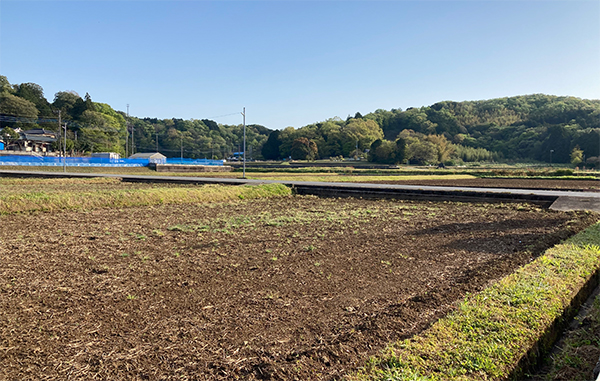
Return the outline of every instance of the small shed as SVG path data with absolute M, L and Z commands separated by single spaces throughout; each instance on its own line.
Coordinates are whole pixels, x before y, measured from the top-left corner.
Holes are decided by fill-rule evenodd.
M 92 153 L 91 156 L 93 158 L 114 159 L 120 159 L 120 154 L 113 152 L 100 152 L 96 153 Z
M 148 163 L 161 164 L 166 164 L 166 156 L 163 155 L 157 152 L 153 153 L 137 153 L 133 155 L 130 156 L 129 159 L 146 159 L 150 162 Z

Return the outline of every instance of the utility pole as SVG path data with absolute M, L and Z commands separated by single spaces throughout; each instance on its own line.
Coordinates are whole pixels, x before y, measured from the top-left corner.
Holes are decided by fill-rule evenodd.
M 58 129 L 59 135 L 59 139 L 62 134 L 61 133 L 62 124 L 61 117 L 61 110 L 58 110 L 58 123 L 59 131 Z M 59 141 L 59 152 L 60 150 L 60 139 Z
M 63 172 L 66 172 L 66 149 L 67 131 L 67 124 L 65 121 L 64 128 L 64 137 L 63 146 L 64 150 L 63 163 Z
M 180 135 L 181 139 L 181 164 L 183 164 L 183 135 Z
M 160 152 L 158 150 L 158 134 L 155 130 L 155 134 L 156 148 L 156 152 Z
M 246 174 L 245 176 L 246 170 L 246 133 L 245 110 L 245 106 L 242 113 L 243 117 L 243 178 L 246 179 Z
M 127 111 L 126 130 L 126 142 L 125 146 L 126 152 L 126 156 L 128 159 L 129 155 L 128 151 L 129 143 L 129 104 L 127 104 Z
M 135 127 L 131 126 L 131 155 L 135 154 L 135 150 L 134 135 L 134 128 Z M 127 123 L 129 127 L 129 104 L 127 104 Z

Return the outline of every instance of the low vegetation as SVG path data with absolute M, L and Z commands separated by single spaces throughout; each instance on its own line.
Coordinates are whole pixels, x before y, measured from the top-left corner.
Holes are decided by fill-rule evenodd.
M 10 214 L 23 212 L 90 209 L 107 208 L 105 207 L 117 208 L 166 204 L 192 204 L 199 203 L 287 196 L 291 195 L 291 189 L 280 184 L 273 184 L 253 186 L 228 186 L 216 185 L 194 186 L 153 186 L 149 184 L 132 184 L 122 183 L 116 179 L 0 179 L 3 191 L 0 195 L 0 214 Z
M 437 322 L 421 335 L 393 344 L 379 357 L 371 359 L 363 371 L 353 376 L 352 380 L 439 380 L 504 379 L 519 372 L 518 363 L 528 356 L 529 351 L 541 340 L 540 350 L 546 350 L 544 339 L 554 323 L 569 306 L 574 296 L 600 267 L 600 224 L 597 224 L 562 244 L 550 249 L 541 257 L 478 294 L 467 297 L 454 312 Z
M 576 318 L 576 326 L 572 326 L 558 345 L 559 349 L 549 357 L 549 366 L 544 368 L 540 374 L 533 377 L 533 381 L 584 381 L 593 379 L 594 368 L 600 355 L 600 295 L 596 295 L 588 312 Z

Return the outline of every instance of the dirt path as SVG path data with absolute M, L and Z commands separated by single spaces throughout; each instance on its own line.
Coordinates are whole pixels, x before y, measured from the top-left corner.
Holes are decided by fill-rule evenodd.
M 373 183 L 395 184 L 414 185 L 443 186 L 489 187 L 498 188 L 544 189 L 555 190 L 565 190 L 600 191 L 600 180 L 573 180 L 551 179 L 510 179 L 488 178 L 478 178 L 474 179 L 446 180 L 421 180 L 377 181 L 373 181 Z
M 597 214 L 552 212 L 525 205 L 507 205 L 403 202 L 291 197 L 275 200 L 203 205 L 171 206 L 0 217 L 0 379 L 19 380 L 53 379 L 194 380 L 270 379 L 275 380 L 332 380 L 358 367 L 389 342 L 415 335 L 448 311 L 467 292 L 474 292 L 531 260 L 544 249 L 597 220 Z

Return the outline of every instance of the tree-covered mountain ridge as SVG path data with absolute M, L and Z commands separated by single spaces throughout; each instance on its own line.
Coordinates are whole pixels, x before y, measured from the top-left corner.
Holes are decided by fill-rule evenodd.
M 402 130 L 409 129 L 426 134 L 442 134 L 457 144 L 501 153 L 506 158 L 518 160 L 529 159 L 549 161 L 551 153 L 555 162 L 568 162 L 573 148 L 579 146 L 587 156 L 598 156 L 600 140 L 599 134 L 600 122 L 600 100 L 590 100 L 567 96 L 559 96 L 540 94 L 533 94 L 477 101 L 465 101 L 461 102 L 447 101 L 439 102 L 427 107 L 410 108 L 405 111 L 397 110 L 378 110 L 365 116 L 365 118 L 374 120 L 381 126 L 387 139 L 394 139 Z
M 366 157 L 374 161 L 392 163 L 406 162 L 430 164 L 448 160 L 461 161 L 480 161 L 504 159 L 518 161 L 573 162 L 573 155 L 584 160 L 600 156 L 600 100 L 591 100 L 568 96 L 532 94 L 476 101 L 444 101 L 428 106 L 405 109 L 377 110 L 363 116 L 358 113 L 343 120 L 337 117 L 298 128 L 290 127 L 280 130 L 273 130 L 257 124 L 247 126 L 247 142 L 249 157 L 256 159 L 325 159 L 333 157 Z M 52 102 L 45 99 L 42 87 L 34 83 L 10 84 L 6 77 L 0 75 L 0 131 L 5 127 L 26 129 L 41 128 L 58 131 L 57 115 L 60 110 L 62 122 L 67 124 L 67 146 L 70 151 L 83 154 L 104 151 L 112 151 L 122 153 L 158 151 L 170 157 L 183 156 L 191 158 L 225 158 L 242 149 L 243 129 L 241 124 L 233 125 L 221 124 L 209 119 L 179 119 L 137 118 L 116 110 L 106 103 L 93 102 L 89 93 L 83 98 L 73 91 L 63 91 L 56 93 Z
M 401 157 L 405 161 L 420 163 L 432 163 L 453 158 L 465 161 L 472 161 L 504 159 L 518 161 L 573 162 L 573 155 L 583 159 L 597 157 L 600 149 L 600 100 L 590 100 L 567 96 L 533 94 L 476 101 L 444 101 L 428 106 L 414 108 L 385 110 L 380 109 L 365 115 L 358 113 L 343 120 L 336 118 L 302 127 L 298 129 L 288 128 L 281 131 L 275 140 L 272 133 L 265 146 L 267 155 L 275 158 L 278 147 L 279 157 L 293 156 L 292 143 L 301 137 L 316 142 L 319 157 L 356 155 L 368 149 L 372 151 L 371 160 L 385 162 L 395 162 Z M 398 138 L 405 152 L 398 156 Z M 370 146 L 378 140 L 375 148 L 383 152 L 374 153 Z

